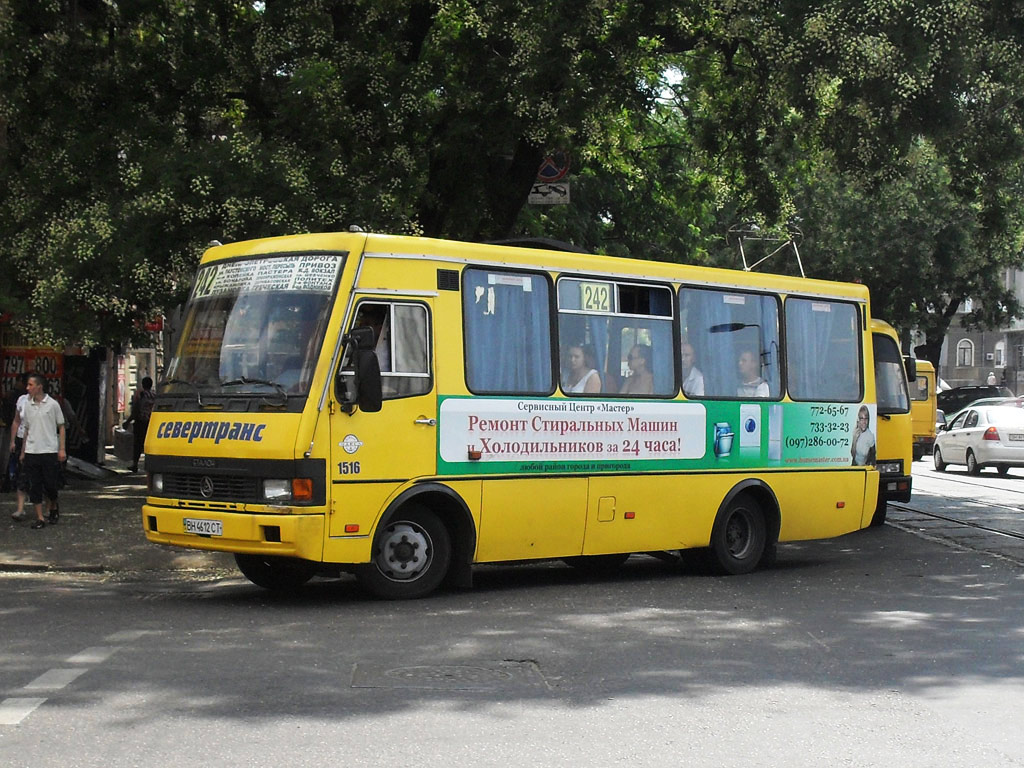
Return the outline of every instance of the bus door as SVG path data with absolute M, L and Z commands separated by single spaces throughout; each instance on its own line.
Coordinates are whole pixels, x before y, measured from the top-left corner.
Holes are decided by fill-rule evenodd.
M 350 327 L 371 326 L 375 335 L 375 351 L 381 371 L 383 403 L 378 413 L 363 413 L 358 408 L 349 414 L 336 407 L 331 417 L 331 478 L 333 502 L 329 529 L 331 536 L 368 535 L 380 510 L 394 490 L 411 479 L 436 473 L 437 405 L 432 365 L 432 301 L 428 298 L 387 297 L 363 297 L 357 303 Z

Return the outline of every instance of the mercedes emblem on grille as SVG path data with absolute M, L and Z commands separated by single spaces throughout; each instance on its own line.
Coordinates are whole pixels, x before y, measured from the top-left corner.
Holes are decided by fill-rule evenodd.
M 200 483 L 200 493 L 205 498 L 211 498 L 214 494 L 214 485 L 212 479 L 208 476 L 202 476 Z

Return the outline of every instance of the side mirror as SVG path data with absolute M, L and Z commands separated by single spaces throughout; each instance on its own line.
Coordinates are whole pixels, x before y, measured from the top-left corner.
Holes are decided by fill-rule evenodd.
M 343 370 L 339 372 L 337 385 L 341 395 L 342 410 L 347 413 L 352 413 L 357 405 L 360 410 L 368 413 L 379 412 L 382 407 L 382 383 L 378 359 L 374 351 L 374 333 L 371 328 L 361 327 L 352 330 L 343 340 L 345 348 L 345 356 L 352 366 L 351 370 Z
M 904 362 L 907 380 L 910 382 L 914 382 L 917 377 L 916 359 L 908 356 L 904 356 Z

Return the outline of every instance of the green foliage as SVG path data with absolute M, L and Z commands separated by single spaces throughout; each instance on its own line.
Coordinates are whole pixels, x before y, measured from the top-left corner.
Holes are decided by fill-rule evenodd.
M 738 266 L 737 254 L 723 239 L 728 227 L 749 219 L 776 226 L 800 215 L 805 263 L 819 276 L 863 279 L 874 290 L 876 311 L 903 327 L 918 326 L 937 338 L 952 303 L 967 294 L 979 300 L 978 323 L 995 323 L 1016 309 L 1000 286 L 1001 268 L 1016 261 L 1021 248 L 1021 199 L 1024 14 L 1020 0 L 845 0 L 823 4 L 752 0 L 579 0 L 274 0 L 0 0 L 0 265 L 10 279 L 0 286 L 0 303 L 38 341 L 118 342 L 134 335 L 142 321 L 182 300 L 205 243 L 360 225 L 368 229 L 476 240 L 531 234 L 564 239 L 614 255 Z M 524 204 L 543 154 L 558 147 L 572 155 L 572 206 L 530 208 Z

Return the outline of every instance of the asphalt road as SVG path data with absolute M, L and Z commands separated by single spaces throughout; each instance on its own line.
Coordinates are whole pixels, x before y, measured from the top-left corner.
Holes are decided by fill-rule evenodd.
M 910 512 L 890 511 L 895 523 L 830 541 L 781 546 L 778 567 L 742 577 L 717 578 L 647 557 L 634 557 L 617 575 L 588 579 L 558 564 L 479 568 L 475 589 L 402 604 L 370 601 L 348 580 L 315 582 L 297 596 L 270 595 L 239 579 L 166 572 L 139 573 L 126 580 L 111 574 L 0 574 L 0 747 L 4 766 L 247 766 L 344 764 L 362 766 L 650 765 L 743 766 L 1024 766 L 1024 653 L 1024 567 L 1006 555 L 921 526 Z

